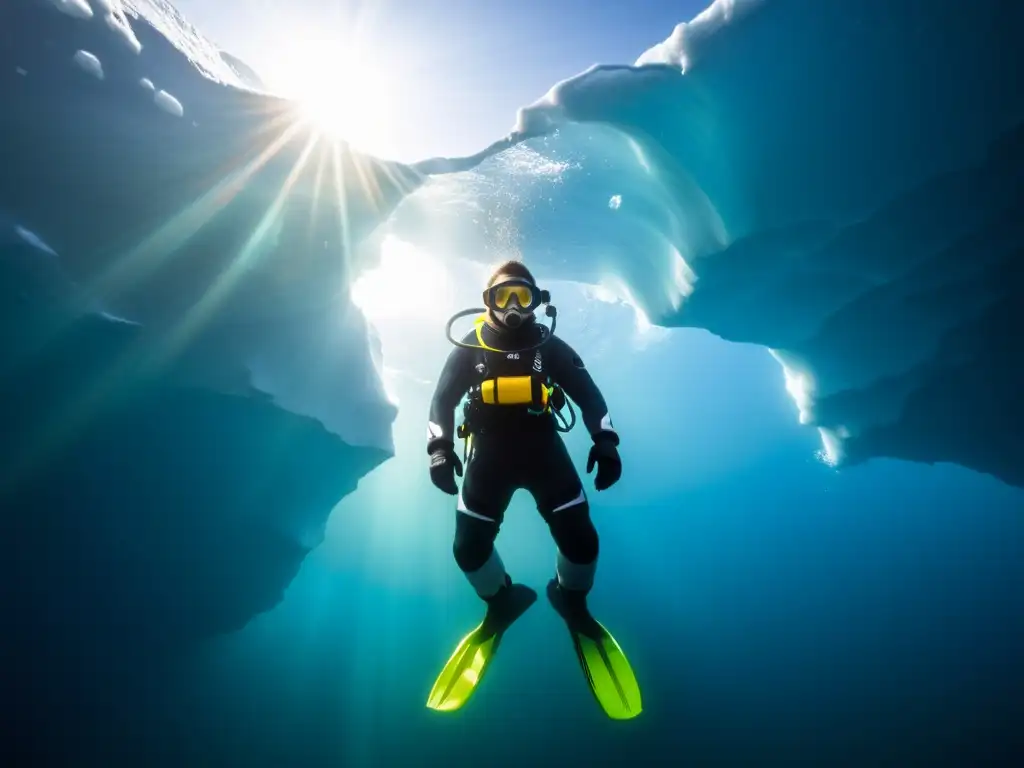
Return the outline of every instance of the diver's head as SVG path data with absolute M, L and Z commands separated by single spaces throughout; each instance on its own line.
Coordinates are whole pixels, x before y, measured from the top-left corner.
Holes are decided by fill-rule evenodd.
M 540 291 L 530 270 L 520 261 L 510 260 L 500 265 L 491 276 L 483 295 L 490 323 L 500 329 L 515 330 L 535 321 L 535 309 L 546 300 L 546 292 Z

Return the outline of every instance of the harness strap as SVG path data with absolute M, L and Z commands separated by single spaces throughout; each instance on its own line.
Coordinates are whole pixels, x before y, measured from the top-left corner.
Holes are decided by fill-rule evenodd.
M 527 409 L 530 414 L 535 415 L 541 415 L 553 411 L 551 403 L 555 388 L 552 384 L 549 376 L 546 381 L 541 383 L 541 388 L 546 392 L 545 403 L 543 407 L 539 409 L 535 409 L 531 408 Z
M 567 431 L 572 426 L 566 427 L 565 417 L 560 413 L 555 412 L 552 406 L 552 399 L 557 386 L 551 382 L 550 375 L 540 385 L 547 395 L 545 405 L 540 409 L 527 408 L 527 411 L 533 415 L 542 415 L 546 413 L 556 413 L 557 419 L 562 421 L 563 427 L 560 431 Z M 481 349 L 492 352 L 503 353 L 504 351 L 487 345 L 483 337 L 483 327 L 486 321 L 486 315 L 479 315 L 474 322 L 475 335 Z M 468 455 L 472 435 L 469 429 L 465 429 L 464 461 Z M 542 334 L 546 335 L 548 329 L 542 327 Z M 497 387 L 495 382 L 495 398 L 497 395 Z M 571 423 L 575 423 L 575 413 Z M 573 409 L 569 404 L 571 414 Z
M 501 350 L 488 346 L 483 339 L 483 327 L 486 320 L 486 315 L 480 315 L 474 322 L 476 337 L 480 345 L 480 347 L 488 351 L 495 352 L 501 352 Z

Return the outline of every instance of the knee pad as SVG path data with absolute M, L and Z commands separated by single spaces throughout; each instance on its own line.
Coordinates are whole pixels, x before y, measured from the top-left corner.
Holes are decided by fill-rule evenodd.
M 497 527 L 494 523 L 481 521 L 461 514 L 458 516 L 453 546 L 453 554 L 458 567 L 465 573 L 477 571 L 487 562 L 493 550 L 494 539 L 497 532 Z
M 579 505 L 554 513 L 549 524 L 555 542 L 563 556 L 572 563 L 581 564 L 588 564 L 596 561 L 599 553 L 599 536 L 589 514 L 589 505 L 585 502 Z

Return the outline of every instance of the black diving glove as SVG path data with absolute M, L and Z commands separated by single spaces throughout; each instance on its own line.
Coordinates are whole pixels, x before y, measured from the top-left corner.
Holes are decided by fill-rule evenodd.
M 455 479 L 455 474 L 462 478 L 463 472 L 463 466 L 452 445 L 448 445 L 434 449 L 430 454 L 429 470 L 432 483 L 440 490 L 451 495 L 457 495 L 459 491 Z
M 616 444 L 612 439 L 604 438 L 599 438 L 591 448 L 588 458 L 586 470 L 589 475 L 597 464 L 597 472 L 594 483 L 596 491 L 602 491 L 614 485 L 621 478 L 622 465 Z

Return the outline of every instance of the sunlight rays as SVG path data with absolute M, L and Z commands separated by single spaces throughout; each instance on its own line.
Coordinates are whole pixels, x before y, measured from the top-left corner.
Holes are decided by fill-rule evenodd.
M 297 205 L 308 205 L 310 232 L 319 224 L 317 209 L 322 203 L 338 211 L 324 220 L 335 222 L 336 234 L 332 249 L 338 257 L 339 294 L 343 289 L 342 276 L 352 274 L 350 186 L 369 201 L 369 215 L 380 214 L 394 197 L 409 191 L 419 182 L 390 166 L 351 152 L 345 144 L 310 128 L 292 109 L 269 111 L 257 130 L 261 146 L 253 139 L 243 154 L 250 158 L 244 165 L 230 169 L 219 181 L 124 253 L 84 286 L 84 292 L 130 318 L 135 313 L 118 306 L 118 298 L 128 294 L 160 296 L 160 287 L 154 280 L 177 258 L 187 254 L 189 243 L 233 204 L 254 199 L 246 188 L 262 174 L 263 181 L 276 172 L 269 165 L 286 157 L 298 140 L 304 142 L 273 198 L 240 248 L 174 323 L 161 329 L 159 321 L 139 328 L 136 341 L 70 399 L 39 426 L 18 457 L 0 473 L 1 483 L 12 483 L 72 439 L 113 402 L 112 396 L 121 380 L 154 376 L 202 332 L 248 273 L 255 259 L 277 259 L 276 269 L 287 269 L 288 262 L 280 262 L 283 251 L 266 241 L 290 204 L 317 148 L 321 147 L 312 187 Z M 174 277 L 187 280 L 190 272 L 180 266 Z M 326 189 L 332 192 L 325 203 L 320 194 Z M 392 184 L 386 192 L 383 183 Z
M 271 228 L 284 208 L 288 195 L 303 171 L 317 141 L 316 136 L 310 136 L 297 162 L 287 177 L 278 193 L 239 253 L 174 329 L 165 343 L 163 351 L 165 355 L 172 355 L 189 340 L 212 315 L 231 291 L 244 272 L 250 268 Z
M 120 355 L 96 372 L 41 423 L 15 463 L 5 466 L 0 481 L 12 481 L 73 439 L 107 408 L 115 407 L 124 381 L 157 380 L 188 347 L 222 323 L 225 311 L 258 323 L 259 298 L 273 302 L 282 279 L 315 289 L 335 280 L 340 297 L 357 271 L 354 241 L 364 235 L 362 223 L 372 223 L 423 180 L 403 165 L 378 161 L 353 150 L 386 156 L 392 153 L 400 70 L 384 57 L 360 44 L 375 11 L 365 7 L 340 27 L 306 25 L 305 29 L 281 29 L 280 41 L 265 63 L 285 99 L 250 93 L 228 103 L 238 120 L 233 133 L 198 134 L 196 152 L 173 151 L 154 160 L 149 171 L 168 175 L 168 196 L 178 207 L 158 222 L 135 222 L 148 230 L 106 258 L 101 269 L 84 282 L 83 295 L 138 324 L 126 338 Z M 168 209 L 155 197 L 149 213 Z
M 112 261 L 109 267 L 89 285 L 89 292 L 106 297 L 115 296 L 122 288 L 133 287 L 150 276 L 162 266 L 164 260 L 181 249 L 184 244 L 232 203 L 245 188 L 246 184 L 294 139 L 302 127 L 287 111 L 268 118 L 268 128 L 276 130 L 280 126 L 280 133 L 262 148 L 257 150 L 256 154 L 244 167 L 230 171 L 199 198 L 185 207 L 121 257 Z

